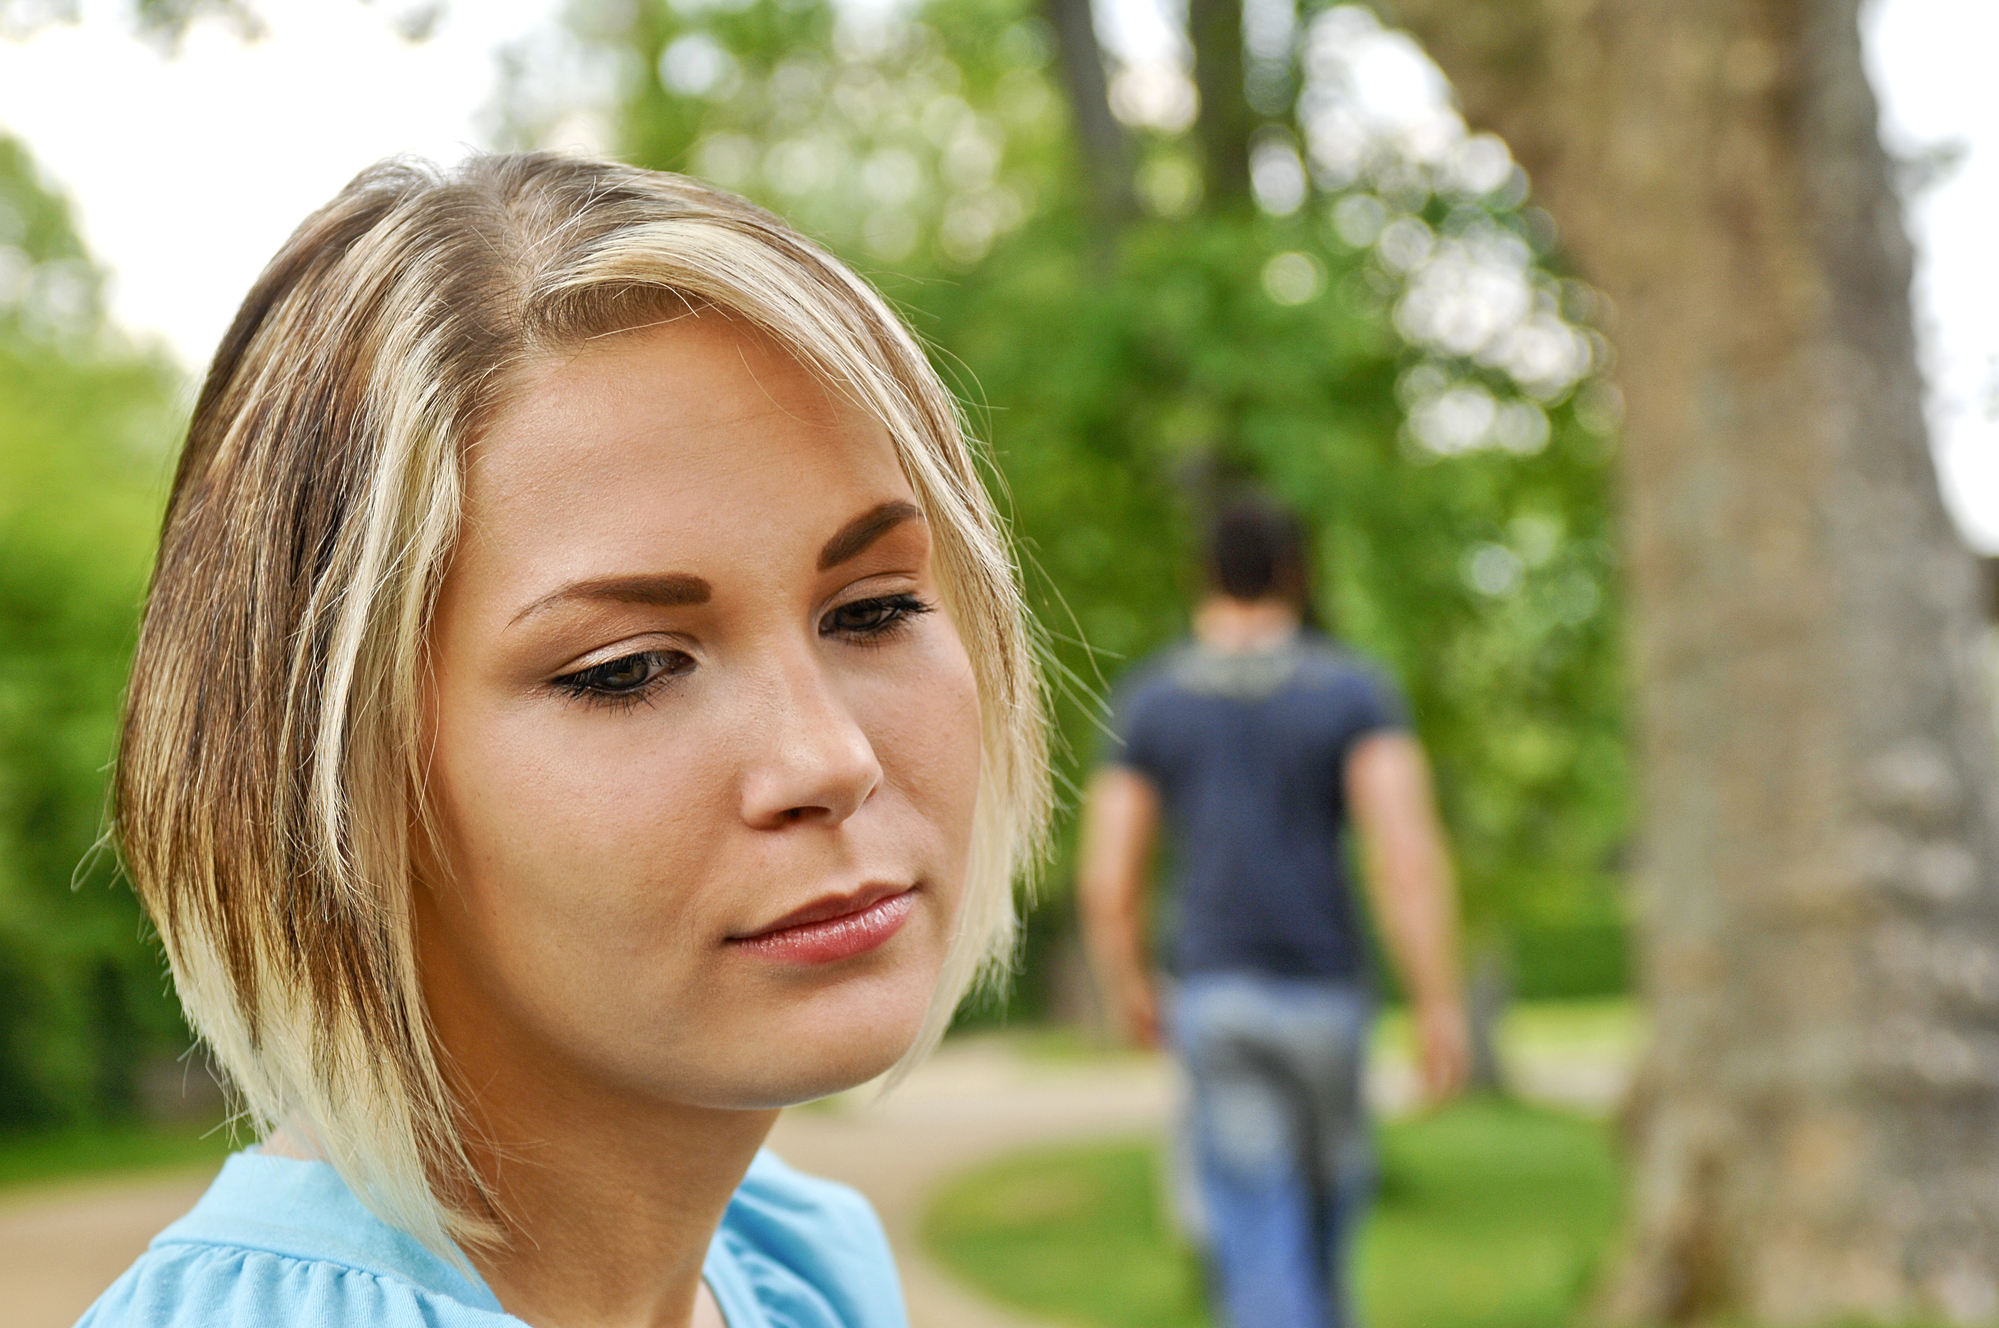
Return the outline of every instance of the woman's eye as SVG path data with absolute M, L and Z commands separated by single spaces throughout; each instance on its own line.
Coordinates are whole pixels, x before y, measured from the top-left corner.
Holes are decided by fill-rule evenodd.
M 694 661 L 680 651 L 644 651 L 621 657 L 558 677 L 554 681 L 559 688 L 571 695 L 587 699 L 619 700 L 644 698 L 661 682 L 690 671 Z
M 907 593 L 852 602 L 831 610 L 821 622 L 821 635 L 843 635 L 864 640 L 882 639 L 905 625 L 916 616 L 929 612 L 931 606 L 913 595 Z

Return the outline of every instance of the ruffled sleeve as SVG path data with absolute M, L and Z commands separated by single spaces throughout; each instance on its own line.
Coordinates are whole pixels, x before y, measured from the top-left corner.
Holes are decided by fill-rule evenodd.
M 97 1300 L 77 1328 L 297 1328 L 520 1328 L 516 1319 L 437 1296 L 400 1279 L 329 1262 L 304 1260 L 255 1250 L 196 1244 L 157 1244 Z

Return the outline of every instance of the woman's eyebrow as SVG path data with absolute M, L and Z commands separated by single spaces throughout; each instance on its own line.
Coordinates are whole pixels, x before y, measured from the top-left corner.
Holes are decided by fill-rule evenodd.
M 703 578 L 688 574 L 666 573 L 607 577 L 570 583 L 530 603 L 510 619 L 509 628 L 558 605 L 579 601 L 594 601 L 671 607 L 704 604 L 712 597 L 712 586 Z M 923 520 L 922 509 L 904 499 L 885 501 L 849 521 L 824 544 L 816 562 L 822 572 L 854 558 L 893 528 L 909 520 Z
M 531 603 L 516 614 L 508 624 L 510 628 L 552 607 L 575 601 L 592 601 L 674 607 L 706 603 L 712 595 L 712 588 L 704 578 L 687 574 L 665 573 L 608 577 L 571 583 Z
M 913 503 L 903 500 L 892 500 L 882 503 L 849 521 L 826 542 L 818 556 L 817 569 L 822 572 L 837 566 L 859 554 L 894 527 L 907 521 L 924 519 L 922 510 Z

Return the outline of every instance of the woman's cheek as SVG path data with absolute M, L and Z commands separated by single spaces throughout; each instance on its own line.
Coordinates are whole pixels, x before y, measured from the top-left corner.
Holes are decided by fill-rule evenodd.
M 956 888 L 961 889 L 969 858 L 980 779 L 981 747 L 980 710 L 973 668 L 953 632 L 934 653 L 925 686 L 915 698 L 906 693 L 898 709 L 897 735 L 904 751 L 901 761 L 910 771 L 909 787 L 918 811 L 938 837 Z
M 471 731 L 498 741 L 462 743 L 447 796 L 466 832 L 457 836 L 467 886 L 516 946 L 528 953 L 596 946 L 607 956 L 620 956 L 660 933 L 659 916 L 678 905 L 673 887 L 699 881 L 703 864 L 689 860 L 714 843 L 715 799 L 686 760 L 676 760 L 674 741 L 635 742 L 567 703 L 552 713 L 510 724 L 494 716 Z

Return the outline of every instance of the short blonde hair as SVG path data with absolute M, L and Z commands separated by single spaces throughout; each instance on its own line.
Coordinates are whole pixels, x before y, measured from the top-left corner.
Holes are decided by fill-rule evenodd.
M 1011 958 L 1015 927 L 1011 883 L 1043 839 L 1049 798 L 1043 703 L 1010 550 L 962 430 L 958 407 L 905 327 L 864 280 L 766 211 L 683 177 L 548 153 L 477 157 L 450 171 L 399 161 L 371 168 L 299 228 L 258 280 L 221 345 L 197 404 L 176 475 L 134 665 L 115 784 L 116 828 L 128 872 L 159 929 L 186 1015 L 225 1068 L 261 1133 L 299 1112 L 327 1158 L 372 1210 L 434 1248 L 499 1238 L 491 1196 L 475 1171 L 428 1028 L 413 955 L 411 834 L 423 833 L 419 682 L 433 604 L 458 530 L 464 447 L 507 401 L 529 360 L 695 307 L 752 324 L 886 426 L 932 530 L 941 590 L 974 664 L 982 710 L 982 770 L 965 907 L 913 1059 L 933 1046 L 971 982 Z

